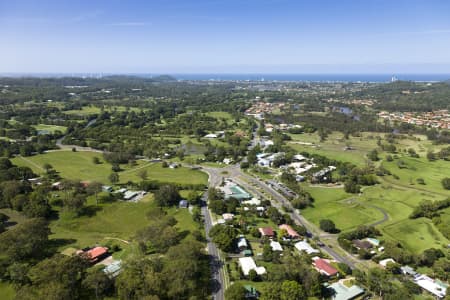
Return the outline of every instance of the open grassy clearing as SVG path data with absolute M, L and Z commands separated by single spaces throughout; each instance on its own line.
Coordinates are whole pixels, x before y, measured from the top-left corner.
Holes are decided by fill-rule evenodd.
M 37 130 L 40 131 L 46 131 L 50 133 L 54 133 L 55 131 L 59 131 L 63 133 L 65 133 L 67 129 L 67 127 L 63 126 L 53 125 L 40 124 L 32 126 Z
M 305 186 L 305 189 L 312 195 L 315 200 L 313 204 L 314 207 L 302 210 L 301 212 L 308 220 L 317 225 L 319 225 L 321 219 L 329 219 L 333 220 L 338 228 L 343 231 L 350 230 L 362 224 L 370 224 L 383 218 L 382 213 L 375 209 L 352 201 L 347 201 L 344 199 L 351 199 L 351 195 L 344 192 L 342 188 L 335 188 L 315 187 Z
M 208 179 L 207 174 L 197 170 L 193 170 L 189 168 L 183 167 L 179 167 L 175 169 L 167 168 L 163 168 L 161 163 L 154 163 L 156 164 L 151 164 L 145 167 L 137 168 L 119 173 L 121 182 L 136 181 L 141 181 L 138 175 L 140 171 L 144 170 L 147 171 L 148 180 L 155 180 L 163 182 L 177 183 L 184 184 L 206 184 Z
M 103 161 L 101 153 L 91 152 L 56 151 L 29 157 L 17 157 L 12 160 L 13 163 L 20 166 L 28 166 L 36 173 L 40 174 L 44 173 L 43 165 L 47 163 L 51 164 L 55 170 L 59 173 L 61 177 L 69 179 L 90 180 L 95 180 L 103 182 L 107 182 L 107 178 L 111 172 L 111 165 Z M 100 164 L 93 164 L 93 157 L 97 157 L 103 162 Z
M 397 184 L 404 186 L 409 186 L 417 189 L 444 194 L 450 196 L 450 191 L 446 190 L 442 187 L 441 180 L 450 174 L 450 162 L 442 160 L 438 160 L 431 162 L 424 157 L 418 158 L 414 158 L 406 156 L 399 156 L 401 157 L 391 162 L 383 161 L 382 166 L 401 178 L 397 180 L 391 177 L 387 179 Z M 397 164 L 399 160 L 403 161 L 406 166 L 405 168 L 399 168 Z M 418 177 L 425 180 L 425 185 L 419 184 L 417 182 Z
M 374 135 L 364 134 L 360 137 L 354 137 L 350 136 L 348 140 L 344 139 L 344 135 L 340 133 L 335 132 L 330 134 L 324 142 L 320 142 L 320 139 L 317 133 L 309 134 L 289 134 L 292 139 L 288 144 L 296 150 L 300 152 L 303 151 L 323 155 L 333 159 L 350 162 L 359 165 L 363 165 L 367 162 L 366 155 L 367 152 L 377 147 Z M 346 146 L 351 146 L 354 150 L 345 150 Z M 310 143 L 314 145 L 306 145 L 300 143 Z
M 76 110 L 70 110 L 64 111 L 65 114 L 72 115 L 76 115 L 87 116 L 101 113 L 101 111 L 102 111 L 100 107 L 94 106 L 90 105 L 92 106 L 84 106 L 80 109 Z M 136 112 L 141 110 L 140 108 L 136 108 L 130 107 L 130 108 L 123 106 L 104 106 L 104 111 L 116 111 L 120 112 L 129 110 L 132 111 L 136 111 Z
M 82 151 L 77 152 L 67 151 L 56 151 L 29 157 L 17 157 L 12 160 L 14 164 L 21 166 L 28 166 L 35 172 L 39 174 L 44 174 L 43 165 L 47 163 L 51 164 L 55 170 L 59 172 L 60 176 L 64 178 L 77 180 L 98 181 L 105 183 L 109 182 L 108 177 L 111 173 L 111 165 L 103 161 L 101 153 Z M 129 181 L 141 181 L 139 174 L 142 170 L 146 170 L 149 180 L 157 180 L 162 182 L 166 182 L 186 184 L 207 184 L 207 175 L 197 170 L 191 170 L 190 168 L 180 167 L 175 169 L 163 168 L 161 163 L 151 163 L 144 161 L 138 161 L 136 166 L 121 165 L 123 171 L 119 172 L 120 182 L 125 183 Z M 93 164 L 93 157 L 97 157 L 103 162 L 100 164 Z
M 7 283 L 3 282 L 0 281 L 0 299 L 5 300 L 11 300 L 15 298 L 15 291 L 12 285 Z
M 105 237 L 112 237 L 127 240 L 131 239 L 138 229 L 145 227 L 147 220 L 146 214 L 150 208 L 150 203 L 133 203 L 120 201 L 115 203 L 101 204 L 96 208 L 91 202 L 90 207 L 93 212 L 92 216 L 82 216 L 77 218 L 67 217 L 62 213 L 60 219 L 50 223 L 50 227 L 53 233 L 49 238 L 66 240 L 66 242 L 61 248 L 73 247 L 77 248 L 81 248 L 94 245 L 105 241 Z
M 445 247 L 449 242 L 435 227 L 430 219 L 422 218 L 417 219 L 409 219 L 387 226 L 383 228 L 383 232 L 390 238 L 401 242 L 403 246 L 414 253 L 419 253 L 430 248 L 438 248 Z
M 109 240 L 119 239 L 131 242 L 137 231 L 147 226 L 149 222 L 147 214 L 155 205 L 151 196 L 148 201 L 142 201 L 137 203 L 120 201 L 112 203 L 99 204 L 97 207 L 94 203 L 94 199 L 90 197 L 88 203 L 88 210 L 92 213 L 75 218 L 62 212 L 58 220 L 51 222 L 50 226 L 52 233 L 50 238 L 58 241 L 61 245 L 58 251 L 63 251 L 69 248 L 74 248 L 78 249 L 98 244 L 104 244 Z M 185 238 L 192 238 L 191 233 L 195 230 L 199 230 L 198 225 L 194 222 L 188 209 L 180 209 L 174 207 L 167 209 L 167 213 L 175 218 L 178 222 L 176 226 Z M 116 254 L 122 257 L 130 254 L 133 250 L 134 244 L 119 243 L 123 251 Z

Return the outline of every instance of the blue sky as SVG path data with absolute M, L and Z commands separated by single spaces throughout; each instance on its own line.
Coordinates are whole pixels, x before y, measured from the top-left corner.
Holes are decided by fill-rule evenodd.
M 0 0 L 0 72 L 102 72 L 125 73 L 271 73 L 371 73 L 422 73 L 450 73 L 450 1 L 382 0 L 327 1 L 323 0 L 219 0 L 203 1 L 173 0 L 123 1 L 111 0 L 47 1 Z

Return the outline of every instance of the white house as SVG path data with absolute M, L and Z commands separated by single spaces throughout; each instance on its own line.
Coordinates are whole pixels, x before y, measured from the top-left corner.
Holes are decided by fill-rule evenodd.
M 379 261 L 379 264 L 385 268 L 386 268 L 387 264 L 391 263 L 395 263 L 395 260 L 391 258 L 389 258 Z
M 252 257 L 241 257 L 243 258 L 239 258 L 239 263 L 241 267 L 242 271 L 245 276 L 248 276 L 250 271 L 251 270 L 255 270 L 258 275 L 262 275 L 266 273 L 266 271 L 265 267 L 257 267 Z
M 320 253 L 320 251 L 314 248 L 306 241 L 302 241 L 298 242 L 294 245 L 296 249 L 300 252 L 304 251 L 305 252 L 310 255 L 311 254 L 316 253 Z
M 280 243 L 275 241 L 272 241 L 271 240 L 270 245 L 272 249 L 272 251 L 283 251 L 283 249 Z
M 414 282 L 422 288 L 426 290 L 436 296 L 440 298 L 444 298 L 446 294 L 446 291 L 448 287 L 449 286 L 437 280 L 433 280 L 433 279 L 425 275 L 420 275 L 414 279 Z

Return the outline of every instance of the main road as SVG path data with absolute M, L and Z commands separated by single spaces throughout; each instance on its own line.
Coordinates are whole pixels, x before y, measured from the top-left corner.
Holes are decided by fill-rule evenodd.
M 285 207 L 289 209 L 291 218 L 299 225 L 302 225 L 308 231 L 319 237 L 323 236 L 334 241 L 333 246 L 340 250 L 339 253 L 325 243 L 321 248 L 322 250 L 337 261 L 347 264 L 350 268 L 355 269 L 357 264 L 364 262 L 348 254 L 347 255 L 339 254 L 341 253 L 348 253 L 338 245 L 336 236 L 326 234 L 315 225 L 304 218 L 297 210 L 293 208 L 290 202 L 280 193 L 271 186 L 265 183 L 264 181 L 249 175 L 243 172 L 237 164 L 224 168 L 202 167 L 202 169 L 208 173 L 210 177 L 210 186 L 217 186 L 221 181 L 224 176 L 231 178 L 245 189 L 261 198 L 270 200 L 273 206 L 277 208 L 278 210 L 283 211 Z M 216 185 L 212 185 L 213 181 Z
M 211 270 L 212 274 L 212 296 L 214 300 L 224 300 L 224 291 L 226 288 L 226 277 L 223 263 L 220 256 L 220 251 L 210 237 L 208 232 L 212 229 L 213 224 L 210 212 L 207 206 L 208 192 L 205 192 L 202 197 L 201 206 L 201 211 L 204 219 L 206 236 L 207 244 L 207 250 L 210 257 Z M 208 182 L 210 187 L 216 187 L 220 182 L 220 177 L 216 176 L 216 172 L 209 172 L 206 170 L 209 176 Z

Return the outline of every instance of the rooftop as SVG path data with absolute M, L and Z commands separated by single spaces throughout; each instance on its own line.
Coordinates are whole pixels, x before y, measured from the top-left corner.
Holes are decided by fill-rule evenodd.
M 350 286 L 352 287 L 348 287 L 343 284 L 339 282 L 338 282 L 331 284 L 329 287 L 333 289 L 335 293 L 332 297 L 333 300 L 348 300 L 353 299 L 358 296 L 365 292 L 364 291 L 360 286 L 354 285 Z
M 300 241 L 294 245 L 297 250 L 299 251 L 303 251 L 307 253 L 308 254 L 319 253 L 320 251 L 314 248 L 306 241 Z
M 337 274 L 338 272 L 338 270 L 337 270 L 330 265 L 326 260 L 320 258 L 316 258 L 313 263 L 316 268 L 320 272 L 328 276 L 333 276 Z

